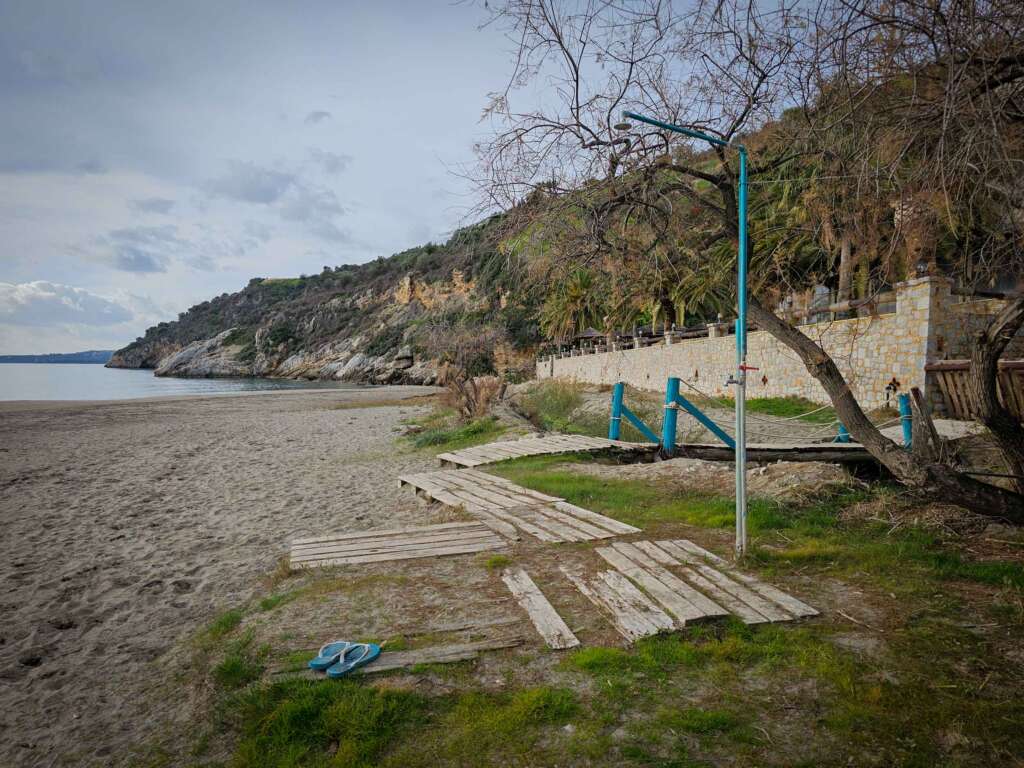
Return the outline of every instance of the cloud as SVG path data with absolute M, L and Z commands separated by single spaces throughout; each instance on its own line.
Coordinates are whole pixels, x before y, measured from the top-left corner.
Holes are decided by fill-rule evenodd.
M 309 112 L 305 118 L 304 122 L 307 124 L 316 124 L 326 120 L 331 119 L 332 116 L 331 112 L 319 110 Z
M 354 158 L 348 155 L 335 153 L 317 148 L 309 148 L 309 155 L 312 161 L 325 173 L 332 175 L 336 175 L 347 169 Z
M 175 201 L 166 198 L 152 197 L 153 198 L 138 199 L 130 202 L 131 208 L 139 212 L 146 213 L 152 213 L 166 215 L 172 210 L 175 205 Z
M 280 208 L 280 214 L 283 220 L 305 224 L 311 232 L 324 239 L 336 242 L 346 242 L 351 239 L 349 233 L 339 228 L 334 221 L 335 217 L 344 215 L 345 211 L 334 192 L 325 187 L 303 184 L 294 186 Z
M 67 285 L 42 281 L 19 284 L 0 283 L 0 322 L 16 325 L 35 326 L 51 326 L 57 324 L 74 324 L 95 326 L 112 325 L 133 320 L 133 313 L 123 305 L 83 289 Z
M 117 270 L 136 273 L 150 273 L 165 272 L 173 256 L 189 250 L 191 244 L 178 236 L 176 226 L 171 225 L 163 226 L 141 226 L 116 229 L 100 239 L 100 244 L 108 249 L 108 262 Z
M 227 172 L 220 177 L 207 182 L 206 191 L 213 196 L 244 202 L 260 204 L 269 204 L 277 202 L 296 181 L 294 175 L 259 166 L 251 162 L 234 160 L 229 162 Z
M 107 173 L 107 168 L 103 164 L 96 160 L 91 160 L 78 163 L 75 167 L 75 172 L 86 175 L 99 175 Z

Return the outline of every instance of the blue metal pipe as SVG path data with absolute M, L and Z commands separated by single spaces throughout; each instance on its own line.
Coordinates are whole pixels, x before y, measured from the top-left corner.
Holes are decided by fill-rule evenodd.
M 620 382 L 614 385 L 612 395 L 611 412 L 608 430 L 608 439 L 613 440 L 620 440 L 622 411 L 624 391 L 624 384 Z
M 669 377 L 667 381 L 662 429 L 662 435 L 661 444 L 663 453 L 668 456 L 674 455 L 676 440 L 678 414 L 676 408 L 676 401 L 679 395 L 680 380 L 676 377 Z
M 622 416 L 632 423 L 651 443 L 658 444 L 659 440 L 658 436 L 638 417 L 624 404 L 621 407 Z
M 840 423 L 838 426 L 838 433 L 835 442 L 840 443 L 851 443 L 850 435 L 844 424 Z
M 675 397 L 675 403 L 697 419 L 700 423 L 717 437 L 728 447 L 732 449 L 736 449 L 736 442 L 712 420 L 703 413 L 698 407 L 681 395 L 676 392 Z
M 898 394 L 898 406 L 900 415 L 904 444 L 907 449 L 912 448 L 912 414 L 909 394 Z
M 624 118 L 632 119 L 661 128 L 686 135 L 692 138 L 703 140 L 718 146 L 729 146 L 729 142 L 719 138 L 708 135 L 698 131 L 669 123 L 663 122 L 629 111 L 622 112 Z

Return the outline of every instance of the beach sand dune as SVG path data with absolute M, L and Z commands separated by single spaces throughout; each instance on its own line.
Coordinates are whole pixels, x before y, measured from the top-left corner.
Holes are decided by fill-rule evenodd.
M 423 395 L 423 388 L 396 387 L 367 390 L 300 391 L 105 403 L 0 403 L 0 575 L 0 766 L 121 764 L 130 750 L 186 702 L 162 701 L 152 692 L 161 655 L 224 610 L 250 599 L 296 535 L 424 523 L 425 507 L 395 481 L 400 473 L 433 468 L 431 457 L 395 451 L 394 430 L 403 416 L 419 412 L 422 405 L 393 404 L 359 409 L 337 406 Z

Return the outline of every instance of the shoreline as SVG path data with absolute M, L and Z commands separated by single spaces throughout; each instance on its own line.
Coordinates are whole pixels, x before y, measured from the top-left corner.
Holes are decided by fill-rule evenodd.
M 134 404 L 172 403 L 185 400 L 193 402 L 209 399 L 220 399 L 238 397 L 293 395 L 321 394 L 326 395 L 355 395 L 355 399 L 373 402 L 371 395 L 376 395 L 378 400 L 404 400 L 433 395 L 446 391 L 441 387 L 418 385 L 397 385 L 353 384 L 349 386 L 291 387 L 276 389 L 206 392 L 113 399 L 81 400 L 43 399 L 39 400 L 23 399 L 0 400 L 0 413 L 33 410 L 50 410 L 64 408 L 83 408 L 95 406 L 112 406 Z M 387 397 L 379 397 L 383 393 L 387 393 Z

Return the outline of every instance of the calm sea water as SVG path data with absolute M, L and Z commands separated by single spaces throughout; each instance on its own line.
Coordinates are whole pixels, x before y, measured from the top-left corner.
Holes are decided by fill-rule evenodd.
M 161 396 L 202 395 L 233 392 L 290 389 L 357 389 L 362 385 L 337 382 L 304 382 L 250 378 L 226 379 L 190 379 L 155 377 L 151 370 L 109 369 L 97 364 L 14 364 L 0 364 L 0 400 L 104 400 L 127 399 Z

